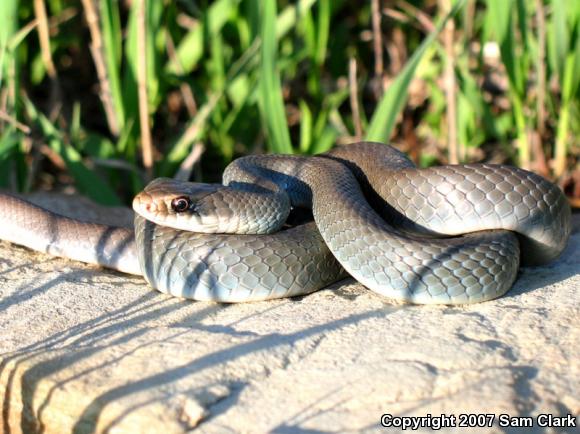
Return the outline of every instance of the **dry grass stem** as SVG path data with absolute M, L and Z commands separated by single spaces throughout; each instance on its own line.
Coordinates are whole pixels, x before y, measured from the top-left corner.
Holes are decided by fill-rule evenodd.
M 374 55 L 375 64 L 374 65 L 374 72 L 376 77 L 382 80 L 383 72 L 384 72 L 383 59 L 381 23 L 380 4 L 380 0 L 371 0 L 372 16 L 373 41 Z
M 16 104 L 17 97 L 16 80 L 16 62 L 14 58 L 11 58 L 6 64 L 6 77 L 5 82 L 6 92 L 4 96 L 3 94 L 3 99 L 1 108 L 5 111 L 10 112 L 16 112 L 15 108 Z
M 44 0 L 34 0 L 34 8 L 38 26 L 39 43 L 41 51 L 42 59 L 48 75 L 53 80 L 57 80 L 57 75 L 56 68 L 53 62 L 51 54 L 48 20 L 44 2 Z
M 190 85 L 183 81 L 180 86 L 180 92 L 182 96 L 183 100 L 188 112 L 189 116 L 194 117 L 197 112 L 197 106 L 193 92 Z M 179 74 L 183 74 L 183 69 L 180 61 L 176 54 L 175 45 L 169 33 L 167 36 L 167 48 L 168 56 L 173 64 L 176 66 L 176 70 Z
M 542 139 L 538 131 L 531 131 L 529 140 L 531 144 L 533 153 L 535 157 L 531 168 L 536 172 L 540 174 L 545 177 L 549 177 L 550 173 L 549 168 L 544 151 L 542 145 Z
M 25 134 L 29 134 L 31 133 L 31 129 L 26 125 L 20 122 L 15 118 L 9 115 L 6 111 L 2 110 L 0 110 L 0 119 L 9 123 L 10 124 L 15 128 L 19 130 Z
M 391 18 L 396 21 L 402 23 L 409 23 L 411 20 L 409 16 L 402 12 L 393 8 L 385 7 L 382 11 L 383 14 L 388 17 Z
M 406 12 L 409 16 L 414 17 L 422 27 L 424 31 L 430 33 L 436 30 L 436 26 L 431 18 L 425 13 L 416 7 L 404 0 L 400 0 L 396 2 L 396 5 Z
M 79 12 L 76 7 L 69 7 L 62 10 L 58 16 L 52 16 L 48 19 L 49 27 L 52 30 L 58 28 L 62 24 L 68 21 L 77 16 Z
M 464 38 L 467 40 L 471 40 L 473 35 L 474 24 L 474 20 L 476 15 L 476 0 L 468 0 L 465 7 L 465 11 L 464 18 L 465 16 L 464 25 Z
M 12 112 L 10 113 L 16 112 L 15 108 L 16 94 L 16 74 L 15 61 L 13 56 L 6 56 L 6 51 L 4 51 L 3 62 L 4 60 L 4 68 L 0 67 L 0 83 L 3 83 L 0 87 L 0 111 L 5 113 Z M 27 34 L 33 30 L 38 24 L 38 19 L 33 19 L 21 28 L 19 32 Z M 4 127 L 4 123 L 0 121 L 0 131 L 3 131 Z M 3 76 L 5 72 L 7 76 Z
M 360 140 L 362 137 L 362 127 L 360 117 L 360 113 L 358 101 L 358 95 L 357 72 L 357 66 L 356 59 L 350 57 L 349 66 L 349 80 L 350 102 L 354 126 L 355 132 L 355 136 L 356 140 Z
M 34 0 L 34 7 L 36 18 L 38 24 L 37 28 L 42 61 L 50 79 L 50 94 L 49 105 L 50 109 L 49 118 L 54 120 L 60 111 L 61 105 L 58 101 L 61 101 L 60 88 L 57 71 L 52 58 L 49 30 L 49 23 L 44 0 Z
M 443 31 L 443 39 L 446 56 L 445 60 L 444 83 L 447 106 L 446 116 L 447 120 L 447 139 L 449 164 L 458 164 L 460 161 L 460 152 L 457 139 L 457 97 L 455 73 L 454 32 L 455 34 L 454 22 L 451 18 L 447 22 Z M 450 0 L 440 0 L 439 5 L 443 15 L 448 14 L 451 8 L 451 4 Z
M 66 171 L 67 165 L 63 158 L 55 151 L 49 146 L 47 144 L 41 143 L 38 147 L 38 151 L 43 155 L 57 168 L 61 171 Z
M 110 132 L 115 136 L 119 136 L 120 132 L 120 128 L 114 107 L 110 83 L 107 73 L 107 69 L 103 51 L 103 41 L 99 21 L 99 17 L 93 0 L 82 0 L 85 15 L 91 36 L 91 43 L 90 48 L 98 78 L 100 86 L 100 97 L 102 101 Z
M 198 136 L 209 116 L 212 112 L 223 94 L 222 92 L 218 92 L 218 93 L 210 95 L 207 102 L 201 107 L 197 114 L 189 124 L 187 128 L 174 145 L 174 149 L 180 149 L 185 148 L 189 145 L 194 143 L 198 140 Z
M 191 175 L 195 166 L 200 160 L 202 155 L 205 150 L 205 146 L 200 142 L 195 143 L 190 152 L 186 158 L 181 164 L 174 178 L 178 180 L 187 181 L 191 179 Z
M 536 67 L 537 73 L 537 129 L 531 133 L 531 138 L 533 157 L 533 169 L 545 177 L 549 177 L 549 169 L 545 152 L 542 143 L 543 138 L 546 132 L 546 111 L 545 107 L 546 91 L 546 67 L 545 63 L 546 59 L 545 51 L 546 39 L 546 28 L 544 7 L 542 0 L 536 0 L 536 15 L 535 13 L 538 35 L 538 44 L 537 63 Z
M 545 130 L 546 115 L 545 106 L 545 94 L 546 74 L 545 55 L 546 33 L 545 14 L 542 0 L 536 0 L 536 20 L 538 32 L 538 48 L 537 71 L 537 127 L 540 137 L 544 136 Z
M 148 179 L 153 178 L 153 146 L 150 128 L 147 83 L 147 63 L 146 40 L 145 0 L 138 0 L 137 25 L 137 41 L 138 63 L 137 77 L 138 85 L 139 112 L 140 128 L 141 146 L 143 163 Z

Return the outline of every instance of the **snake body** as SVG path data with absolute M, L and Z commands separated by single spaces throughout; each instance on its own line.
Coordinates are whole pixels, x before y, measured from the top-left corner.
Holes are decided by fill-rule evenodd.
M 504 294 L 515 281 L 520 259 L 527 264 L 545 263 L 557 257 L 565 247 L 570 231 L 570 208 L 561 190 L 541 177 L 517 168 L 481 164 L 418 169 L 402 153 L 387 145 L 358 142 L 315 157 L 253 155 L 237 159 L 224 171 L 224 186 L 186 184 L 182 187 L 169 180 L 155 180 L 135 198 L 135 239 L 128 229 L 106 227 L 62 218 L 13 197 L 0 194 L 0 237 L 41 250 L 143 275 L 153 288 L 173 295 L 192 299 L 231 302 L 259 300 L 305 294 L 321 288 L 349 274 L 376 293 L 407 302 L 455 304 L 489 300 Z M 283 225 L 291 207 L 311 207 L 315 222 L 276 232 Z M 82 248 L 74 247 L 81 233 L 88 240 Z M 205 233 L 184 231 L 187 227 Z

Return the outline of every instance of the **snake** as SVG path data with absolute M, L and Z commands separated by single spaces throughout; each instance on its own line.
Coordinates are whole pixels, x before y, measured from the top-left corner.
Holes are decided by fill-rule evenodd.
M 483 163 L 417 168 L 406 155 L 392 146 L 371 142 L 360 142 L 336 147 L 326 153 L 313 156 L 281 155 L 250 155 L 233 160 L 224 171 L 222 184 L 189 183 L 166 178 L 153 179 L 133 200 L 134 227 L 115 227 L 64 217 L 8 193 L 0 193 L 0 239 L 45 252 L 143 276 L 153 288 L 172 296 L 203 301 L 242 302 L 306 295 L 350 276 L 377 294 L 402 302 L 421 304 L 465 304 L 487 301 L 505 294 L 515 282 L 520 265 L 541 265 L 556 259 L 565 247 L 571 231 L 571 209 L 561 189 L 539 175 L 516 167 Z M 301 209 L 310 210 L 313 220 L 290 226 L 287 219 Z

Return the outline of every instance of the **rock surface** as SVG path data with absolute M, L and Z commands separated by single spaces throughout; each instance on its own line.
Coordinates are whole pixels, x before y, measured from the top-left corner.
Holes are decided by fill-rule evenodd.
M 381 430 L 381 414 L 401 416 L 454 415 L 459 426 L 461 413 L 495 415 L 494 432 L 512 432 L 512 428 L 498 428 L 499 415 L 532 416 L 533 432 L 546 432 L 538 425 L 540 413 L 562 416 L 572 414 L 577 425 L 580 412 L 580 234 L 577 229 L 561 259 L 547 266 L 523 269 L 513 289 L 501 299 L 471 306 L 439 307 L 394 304 L 348 279 L 307 297 L 236 305 L 184 301 L 159 294 L 138 278 L 36 253 L 0 241 L 0 399 L 3 414 L 0 432 L 89 433 L 181 433 L 196 429 L 205 433 L 240 432 L 371 432 Z M 574 432 L 574 428 L 552 429 L 547 432 Z M 443 432 L 465 432 L 465 428 L 454 427 Z

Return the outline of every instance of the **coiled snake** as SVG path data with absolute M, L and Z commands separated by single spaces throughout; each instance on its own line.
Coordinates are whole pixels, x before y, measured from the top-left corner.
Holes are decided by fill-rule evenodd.
M 57 215 L 9 195 L 0 193 L 0 238 L 41 251 L 143 275 L 154 289 L 180 297 L 227 302 L 261 300 L 311 293 L 349 274 L 370 289 L 388 297 L 415 303 L 463 304 L 489 300 L 504 294 L 515 281 L 521 255 L 525 264 L 542 264 L 555 258 L 563 251 L 570 233 L 570 208 L 561 190 L 538 175 L 513 167 L 479 164 L 418 169 L 401 152 L 382 144 L 363 142 L 337 148 L 328 153 L 313 157 L 285 156 L 249 156 L 233 161 L 223 174 L 223 185 L 180 183 L 167 179 L 156 179 L 134 198 L 133 207 L 136 213 L 134 230 L 77 221 Z M 310 207 L 315 221 L 280 231 L 292 207 Z

